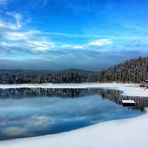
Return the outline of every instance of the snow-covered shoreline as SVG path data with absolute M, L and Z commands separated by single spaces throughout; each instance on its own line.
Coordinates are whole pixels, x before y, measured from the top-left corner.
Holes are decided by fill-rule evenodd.
M 56 84 L 48 83 L 45 83 L 41 84 L 0 84 L 0 88 L 2 89 L 15 88 L 58 88 L 65 89 L 63 88 L 70 89 L 77 89 L 94 88 L 102 88 L 118 90 L 122 91 L 122 95 L 129 96 L 133 96 L 148 97 L 148 89 L 142 88 L 140 88 L 138 84 L 129 84 L 113 83 L 87 83 L 73 84 L 69 83 L 71 84 Z
M 148 108 L 146 108 L 146 113 L 143 115 L 133 118 L 119 120 L 115 120 L 101 123 L 83 128 L 76 130 L 59 134 L 53 135 L 42 136 L 38 137 L 18 139 L 14 140 L 2 141 L 0 143 L 0 148 L 33 148 L 31 147 L 38 148 L 93 148 L 128 148 L 126 147 L 135 148 L 147 148 L 148 143 L 147 139 L 148 129 L 147 125 L 148 123 Z M 148 97 L 148 89 L 141 88 L 137 85 L 133 84 L 118 84 L 114 83 L 106 84 L 99 84 L 95 83 L 91 84 L 88 83 L 84 84 L 45 84 L 27 85 L 29 84 L 22 85 L 23 87 L 24 89 L 24 86 L 28 88 L 100 88 L 115 89 L 119 90 L 123 92 L 122 94 L 124 95 L 133 96 L 139 96 Z M 6 89 L 7 88 L 16 88 L 14 84 L 13 87 L 9 85 L 9 87 L 5 85 L 5 86 L 0 85 L 0 88 Z M 17 88 L 22 88 L 22 87 L 18 86 Z

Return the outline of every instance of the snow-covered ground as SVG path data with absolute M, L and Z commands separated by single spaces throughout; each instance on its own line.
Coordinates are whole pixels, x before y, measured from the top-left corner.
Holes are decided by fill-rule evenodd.
M 148 109 L 146 109 L 146 113 L 145 114 L 138 117 L 126 119 L 104 122 L 76 130 L 59 134 L 36 137 L 30 138 L 19 139 L 7 141 L 1 141 L 0 144 L 0 148 L 56 148 L 128 148 L 126 147 L 135 148 L 147 148 L 148 146 Z M 141 88 L 140 89 L 138 85 L 130 84 L 117 84 L 113 83 L 115 84 L 44 84 L 32 85 L 34 84 L 28 85 L 28 84 L 20 86 L 18 85 L 0 85 L 0 88 L 12 88 L 29 87 L 34 88 L 38 87 L 47 88 L 104 88 L 117 89 L 123 91 L 124 96 L 125 95 L 132 96 L 143 96 L 148 97 L 148 89 Z

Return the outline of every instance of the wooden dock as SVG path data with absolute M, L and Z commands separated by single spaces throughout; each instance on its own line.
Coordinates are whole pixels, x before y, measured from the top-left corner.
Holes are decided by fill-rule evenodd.
M 124 106 L 135 106 L 136 104 L 137 103 L 133 100 L 122 100 L 123 107 Z

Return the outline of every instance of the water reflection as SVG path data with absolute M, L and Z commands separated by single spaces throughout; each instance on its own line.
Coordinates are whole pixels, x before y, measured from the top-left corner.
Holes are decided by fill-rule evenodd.
M 121 96 L 119 91 L 102 89 L 47 89 L 35 88 L 31 89 L 25 88 L 20 89 L 0 89 L 0 140 L 4 140 L 16 138 L 36 136 L 47 134 L 53 134 L 71 130 L 86 126 L 100 122 L 117 119 L 127 118 L 137 116 L 143 114 L 144 108 L 146 106 L 148 106 L 148 102 L 146 98 L 141 99 L 137 97 L 125 97 Z M 123 98 L 130 99 L 134 99 L 136 102 L 136 106 L 132 108 L 124 107 L 121 105 L 121 101 Z
M 140 109 L 142 112 L 144 109 L 144 107 L 148 107 L 148 98 L 146 97 L 136 97 L 122 96 L 120 91 L 116 90 L 104 89 L 60 89 L 36 88 L 18 88 L 16 89 L 0 89 L 0 99 L 7 99 L 5 98 L 18 99 L 28 98 L 39 97 L 59 97 L 67 99 L 68 98 L 72 99 L 73 98 L 77 98 L 85 96 L 98 95 L 99 95 L 104 99 L 109 99 L 109 100 L 121 105 L 122 105 L 122 100 L 125 99 L 131 99 L 135 101 L 136 102 L 136 106 L 131 108 L 136 109 Z

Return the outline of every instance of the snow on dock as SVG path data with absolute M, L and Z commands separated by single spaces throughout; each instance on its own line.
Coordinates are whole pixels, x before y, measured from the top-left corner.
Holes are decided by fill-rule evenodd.
M 135 106 L 136 104 L 137 103 L 133 100 L 122 100 L 122 104 L 125 106 Z

